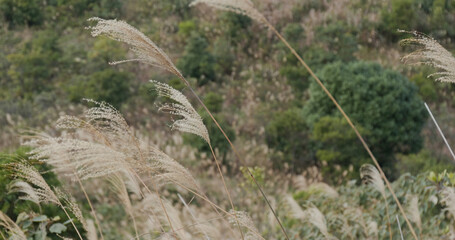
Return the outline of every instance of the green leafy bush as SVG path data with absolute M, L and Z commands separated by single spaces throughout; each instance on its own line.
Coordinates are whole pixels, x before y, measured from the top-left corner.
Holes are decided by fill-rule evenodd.
M 61 51 L 58 46 L 58 37 L 56 33 L 52 31 L 39 31 L 31 40 L 26 42 L 14 53 L 8 55 L 7 59 L 9 63 L 8 76 L 11 80 L 12 90 L 15 94 L 15 96 L 21 98 L 32 99 L 34 94 L 44 91 L 48 91 L 53 89 L 55 80 L 59 72 L 59 59 L 61 56 Z
M 266 135 L 266 142 L 268 146 L 282 152 L 284 155 L 284 159 L 276 159 L 273 165 L 277 168 L 282 168 L 286 162 L 292 169 L 297 172 L 306 166 L 313 164 L 312 158 L 311 158 L 309 142 L 309 129 L 301 112 L 299 109 L 290 109 L 281 113 L 277 113 L 275 116 L 266 127 L 265 131 Z
M 0 10 L 6 22 L 10 23 L 10 26 L 21 25 L 27 25 L 29 26 L 42 24 L 44 18 L 43 13 L 43 1 L 35 0 L 0 0 Z
M 184 74 L 198 79 L 198 85 L 201 86 L 206 84 L 211 81 L 215 81 L 215 69 L 214 58 L 212 54 L 208 51 L 208 45 L 207 41 L 204 37 L 197 34 L 193 34 L 188 40 L 183 56 L 179 59 L 177 64 L 179 68 Z
M 338 183 L 345 179 L 349 180 L 355 178 L 359 175 L 358 169 L 365 163 L 370 161 L 366 151 L 359 151 L 359 141 L 356 135 L 352 130 L 344 118 L 330 116 L 326 116 L 319 119 L 313 126 L 312 139 L 317 142 L 316 153 L 317 160 L 324 162 L 321 168 L 324 177 L 334 183 Z M 360 126 L 357 126 L 363 137 L 368 138 L 369 137 L 368 132 Z
M 208 92 L 204 97 L 204 103 L 210 111 L 214 113 L 218 113 L 221 112 L 222 109 L 223 99 L 221 95 L 214 92 Z
M 420 132 L 427 116 L 422 101 L 418 95 L 416 86 L 399 73 L 391 70 L 383 69 L 379 64 L 364 62 L 355 62 L 348 64 L 338 62 L 326 66 L 317 74 L 355 124 L 362 126 L 369 134 L 367 141 L 380 162 L 390 168 L 393 162 L 393 153 L 407 153 L 419 151 L 422 145 L 422 139 Z M 314 81 L 310 87 L 310 98 L 304 108 L 308 123 L 312 126 L 324 116 L 341 116 L 338 111 L 319 86 Z M 362 146 L 358 144 L 358 152 L 363 152 Z
M 89 98 L 98 101 L 104 101 L 109 103 L 116 107 L 118 107 L 130 97 L 129 83 L 131 78 L 129 74 L 124 72 L 119 72 L 112 69 L 108 69 L 98 72 L 96 72 L 87 77 L 80 76 L 73 79 L 74 83 L 67 90 L 69 94 L 69 100 L 76 102 L 80 102 L 82 98 Z

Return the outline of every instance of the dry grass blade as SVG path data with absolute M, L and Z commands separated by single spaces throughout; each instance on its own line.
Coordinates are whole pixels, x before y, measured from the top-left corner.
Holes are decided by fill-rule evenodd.
M 166 84 L 155 81 L 151 81 L 155 85 L 157 92 L 160 96 L 167 97 L 171 99 L 177 103 L 167 103 L 162 105 L 158 110 L 164 111 L 176 116 L 182 117 L 182 119 L 175 120 L 172 125 L 172 129 L 197 135 L 204 139 L 208 143 L 210 144 L 210 140 L 207 128 L 204 124 L 202 119 L 200 116 L 185 96 L 179 91 Z
M 451 53 L 443 47 L 434 39 L 423 34 L 415 32 L 399 31 L 413 34 L 414 38 L 405 39 L 401 41 L 401 45 L 414 45 L 421 46 L 422 48 L 414 52 L 403 57 L 402 60 L 406 63 L 420 64 L 424 64 L 432 66 L 440 70 L 435 73 L 428 76 L 428 77 L 435 76 L 437 81 L 446 82 L 455 82 L 455 59 Z
M 107 20 L 95 17 L 94 17 L 87 20 L 96 22 L 96 25 L 91 27 L 87 27 L 91 32 L 92 36 L 95 37 L 102 35 L 106 36 L 114 40 L 126 43 L 130 45 L 130 49 L 137 55 L 136 59 L 125 60 L 121 61 L 113 62 L 110 64 L 116 64 L 131 61 L 138 61 L 142 62 L 165 69 L 171 72 L 179 72 L 168 56 L 152 41 L 141 32 L 135 28 L 123 21 L 113 20 Z
M 25 234 L 19 226 L 5 214 L 4 213 L 0 211 L 0 226 L 10 234 L 9 240 L 27 240 L 27 238 Z
M 194 0 L 190 5 L 190 6 L 194 6 L 202 3 L 214 8 L 221 10 L 229 11 L 244 15 L 249 17 L 255 20 L 255 21 L 262 22 L 265 20 L 264 16 L 255 8 L 253 3 L 249 0 Z

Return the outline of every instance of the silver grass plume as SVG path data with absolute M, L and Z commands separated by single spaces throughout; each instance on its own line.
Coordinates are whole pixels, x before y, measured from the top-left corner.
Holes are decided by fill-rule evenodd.
M 201 222 L 197 217 L 196 215 L 190 207 L 186 202 L 184 198 L 178 193 L 177 194 L 180 200 L 183 204 L 185 208 L 188 212 L 193 220 L 195 225 L 195 227 L 200 235 L 202 235 L 204 236 L 206 240 L 210 240 L 212 238 L 210 238 L 208 233 L 212 231 L 211 230 L 210 226 L 206 223 Z M 211 236 L 218 236 L 216 235 L 212 233 Z
M 105 176 L 129 168 L 126 155 L 122 153 L 104 145 L 87 141 L 63 138 L 42 138 L 34 142 L 35 149 L 31 151 L 32 157 L 30 158 L 43 161 L 57 168 L 57 170 L 61 170 L 65 168 L 74 169 L 77 173 L 81 180 Z M 60 154 L 62 151 L 68 154 Z
M 322 234 L 328 239 L 337 239 L 335 238 L 329 234 L 327 227 L 326 222 L 324 215 L 320 212 L 318 208 L 314 206 L 311 206 L 304 211 L 304 214 L 307 220 L 308 221 L 316 227 L 317 227 Z
M 17 180 L 8 186 L 9 193 L 24 193 L 24 195 L 19 197 L 19 199 L 33 202 L 38 205 L 40 204 L 42 198 L 40 198 L 40 197 L 33 187 L 28 183 L 21 180 Z
M 265 17 L 255 8 L 253 3 L 249 0 L 194 0 L 189 6 L 194 6 L 202 3 L 214 8 L 221 10 L 235 12 L 233 13 L 241 14 L 247 16 L 256 21 L 262 23 L 265 21 Z
M 290 209 L 288 209 L 291 214 L 294 218 L 304 220 L 305 218 L 305 213 L 303 209 L 301 207 L 291 195 L 286 195 L 285 200 L 286 206 Z
M 231 209 L 229 212 L 230 214 L 228 219 L 231 224 L 235 226 L 239 225 L 247 230 L 244 236 L 244 239 L 249 240 L 255 240 L 264 239 L 260 234 L 258 230 L 255 226 L 253 221 L 247 213 L 243 211 L 236 211 Z
M 138 141 L 134 136 L 128 124 L 120 112 L 111 105 L 104 102 L 98 102 L 91 99 L 84 99 L 85 102 L 94 104 L 95 106 L 90 108 L 84 112 L 81 118 L 70 116 L 62 116 L 57 121 L 56 126 L 61 129 L 72 129 L 74 130 L 81 129 L 90 134 L 92 137 L 105 145 L 124 151 L 130 150 L 133 151 L 138 147 L 131 148 L 130 146 Z
M 161 96 L 167 97 L 171 99 L 177 103 L 167 103 L 162 105 L 159 109 L 160 111 L 164 111 L 176 116 L 182 117 L 183 118 L 173 121 L 172 128 L 180 131 L 189 133 L 194 134 L 203 138 L 206 142 L 210 144 L 210 140 L 207 128 L 206 128 L 201 117 L 194 108 L 185 96 L 179 91 L 166 84 L 151 80 L 151 81 L 156 87 L 157 93 Z
M 376 189 L 379 193 L 380 192 L 382 196 L 386 199 L 386 196 L 384 183 L 381 176 L 379 172 L 373 165 L 369 164 L 365 164 L 361 166 L 360 170 L 360 174 L 362 181 L 367 184 L 371 184 L 375 190 Z
M 87 219 L 87 236 L 86 234 L 87 240 L 98 240 L 97 231 L 93 220 L 89 219 Z
M 406 210 L 407 216 L 408 217 L 410 221 L 414 222 L 416 224 L 420 231 L 422 230 L 421 215 L 420 217 L 419 206 L 419 200 L 417 195 L 409 195 L 411 196 L 407 196 L 408 202 Z
M 174 232 L 178 239 L 190 239 L 189 233 L 185 231 L 185 228 L 181 220 L 179 215 L 180 211 L 175 208 L 172 203 L 165 199 L 161 199 L 167 212 L 167 215 L 166 214 L 160 202 L 160 196 L 153 194 L 147 194 L 143 200 L 134 206 L 134 212 L 138 213 L 141 212 L 147 215 L 153 214 L 153 218 L 157 218 L 162 225 L 169 225 L 168 219 L 167 217 L 168 216 L 171 223 L 174 228 Z
M 96 22 L 96 26 L 87 27 L 87 29 L 91 30 L 91 36 L 96 37 L 102 35 L 106 36 L 114 40 L 126 43 L 126 44 L 130 45 L 130 49 L 136 54 L 137 58 L 126 60 L 113 62 L 110 64 L 116 64 L 131 61 L 139 61 L 154 66 L 162 68 L 168 71 L 181 76 L 181 75 L 170 59 L 161 48 L 160 48 L 151 40 L 141 32 L 135 28 L 123 21 L 115 20 L 107 20 L 96 17 L 94 17 L 87 20 L 90 21 Z
M 108 179 L 111 185 L 111 188 L 115 195 L 120 201 L 128 215 L 131 217 L 136 234 L 137 237 L 138 235 L 138 231 L 136 221 L 134 216 L 134 212 L 128 191 L 125 182 L 120 174 L 111 174 Z M 129 175 L 128 173 L 125 174 Z
M 82 224 L 83 228 L 87 231 L 88 227 L 87 223 L 78 205 L 74 199 L 66 193 L 61 190 L 57 188 L 55 188 L 56 196 L 57 194 L 58 198 L 62 200 L 61 203 L 65 205 L 74 215 L 78 221 Z
M 27 240 L 27 238 L 25 234 L 19 226 L 11 219 L 5 214 L 1 211 L 0 212 L 0 227 L 8 232 L 10 236 L 8 239 L 11 240 Z
M 157 179 L 160 183 L 174 183 L 181 186 L 195 191 L 199 191 L 199 187 L 196 181 L 193 177 L 188 170 L 179 163 L 163 152 L 157 149 L 155 149 L 149 153 L 150 159 L 150 168 L 152 169 L 153 173 L 152 177 Z
M 379 239 L 379 232 L 378 225 L 376 221 L 370 220 L 372 221 L 368 221 L 367 225 L 368 233 L 371 237 L 371 235 L 374 236 L 375 239 Z
M 43 202 L 48 203 L 48 202 L 58 204 L 56 205 L 62 206 L 57 196 L 54 192 L 46 182 L 42 176 L 35 168 L 24 161 L 20 161 L 11 164 L 14 172 L 13 176 L 23 179 L 30 184 L 34 186 L 30 188 L 27 186 L 26 188 L 24 184 L 19 188 L 14 189 L 26 195 L 23 199 L 30 199 L 34 201 L 39 203 Z
M 454 219 L 455 217 L 455 189 L 451 187 L 444 187 L 440 193 L 440 202 L 446 206 L 445 210 L 449 212 L 452 216 Z
M 311 206 L 304 210 L 302 208 L 295 200 L 291 195 L 287 195 L 285 198 L 286 204 L 293 217 L 297 219 L 304 220 L 308 221 L 309 222 L 319 229 L 320 232 L 328 239 L 334 239 L 334 237 L 330 235 L 327 229 L 326 221 L 324 215 L 320 212 L 318 208 L 314 206 Z
M 439 71 L 428 76 L 428 77 L 435 76 L 437 81 L 446 82 L 455 82 L 455 59 L 451 53 L 443 47 L 434 39 L 417 32 L 399 31 L 401 32 L 405 32 L 413 34 L 414 38 L 405 39 L 401 41 L 401 44 L 406 45 L 417 45 L 422 47 L 422 48 L 414 52 L 403 57 L 402 60 L 406 63 L 411 62 L 419 64 L 424 64 L 432 66 L 438 69 Z
M 128 192 L 126 185 L 122 177 L 118 174 L 113 174 L 108 177 L 108 179 L 111 185 L 111 189 L 115 194 L 115 195 L 123 206 L 126 212 L 132 216 L 133 216 L 133 210 L 131 201 Z

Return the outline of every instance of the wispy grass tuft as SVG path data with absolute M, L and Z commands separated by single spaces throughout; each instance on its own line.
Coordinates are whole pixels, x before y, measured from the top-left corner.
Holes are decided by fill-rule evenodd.
M 443 47 L 434 39 L 416 31 L 412 32 L 404 31 L 400 30 L 400 32 L 410 33 L 414 35 L 414 38 L 410 38 L 402 40 L 401 43 L 403 45 L 415 45 L 421 47 L 421 48 L 403 57 L 402 60 L 403 62 L 411 64 L 423 64 L 435 67 L 438 71 L 428 76 L 429 78 L 434 76 L 437 81 L 446 82 L 450 82 L 455 83 L 455 59 L 453 55 L 447 50 Z

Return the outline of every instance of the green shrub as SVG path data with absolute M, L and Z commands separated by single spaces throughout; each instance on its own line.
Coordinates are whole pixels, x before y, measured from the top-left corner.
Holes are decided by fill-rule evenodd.
M 207 40 L 203 37 L 197 34 L 193 34 L 189 39 L 182 57 L 177 62 L 178 67 L 185 75 L 199 79 L 198 80 L 198 85 L 201 86 L 206 84 L 211 81 L 215 81 L 215 69 L 214 58 L 212 54 L 208 51 L 208 45 Z
M 309 142 L 309 129 L 299 109 L 290 109 L 281 113 L 277 113 L 275 116 L 266 127 L 265 131 L 266 137 L 266 142 L 268 146 L 282 152 L 284 159 L 277 159 L 274 163 L 275 168 L 282 168 L 286 162 L 293 170 L 297 172 L 306 166 L 313 164 L 313 161 L 309 153 L 310 149 Z
M 222 75 L 229 75 L 232 73 L 235 59 L 236 58 L 234 54 L 234 49 L 231 44 L 227 39 L 223 38 L 219 38 L 214 42 L 213 53 L 216 63 L 215 68 L 216 72 Z
M 0 0 L 0 11 L 3 15 L 3 17 L 7 23 L 8 22 L 10 26 L 21 25 L 27 25 L 29 26 L 42 24 L 44 16 L 43 15 L 43 1 L 37 0 Z
M 82 98 L 89 98 L 98 101 L 104 101 L 113 105 L 114 107 L 119 108 L 130 96 L 129 84 L 131 76 L 128 73 L 120 72 L 110 69 L 96 72 L 87 77 L 81 76 L 76 76 L 73 80 L 74 83 L 67 89 L 69 96 L 69 100 L 75 102 L 80 102 Z
M 317 74 L 355 124 L 362 126 L 369 134 L 367 141 L 380 162 L 390 166 L 393 162 L 393 153 L 408 153 L 420 151 L 423 140 L 420 133 L 427 116 L 421 99 L 417 94 L 417 87 L 406 78 L 397 72 L 391 70 L 383 69 L 379 64 L 364 62 L 355 62 L 348 64 L 338 62 L 326 66 Z M 340 116 L 339 112 L 320 87 L 313 81 L 310 87 L 310 98 L 304 108 L 308 123 L 312 126 L 324 116 Z M 359 152 L 364 152 L 359 142 Z
M 48 91 L 53 89 L 55 81 L 60 69 L 58 67 L 60 63 L 61 51 L 58 47 L 58 37 L 56 33 L 52 31 L 40 31 L 29 41 L 25 42 L 15 53 L 7 55 L 7 59 L 10 65 L 7 73 L 9 78 L 11 79 L 12 89 L 16 96 L 21 98 L 32 99 L 34 94 L 44 91 Z
M 358 48 L 358 44 L 356 38 L 356 30 L 350 27 L 345 23 L 337 21 L 324 26 L 317 29 L 315 34 L 315 38 L 319 45 L 325 46 L 326 49 L 333 54 L 339 59 L 343 61 L 350 61 L 355 60 L 354 54 Z
M 196 25 L 194 21 L 192 20 L 186 20 L 188 21 L 183 21 L 178 24 L 178 35 L 185 38 L 190 37 L 192 33 L 196 30 Z
M 313 125 L 312 138 L 316 143 L 316 156 L 319 162 L 323 162 L 321 169 L 324 177 L 334 183 L 338 183 L 343 179 L 348 180 L 357 178 L 359 175 L 358 169 L 365 163 L 370 161 L 366 152 L 359 149 L 359 141 L 355 133 L 350 127 L 344 118 L 327 116 L 321 118 Z M 360 126 L 357 126 L 363 137 L 368 138 L 368 132 Z
M 416 7 L 413 0 L 395 0 L 391 1 L 391 5 L 390 9 L 384 9 L 381 14 L 381 18 L 380 31 L 388 38 L 393 41 L 397 41 L 402 34 L 397 33 L 397 29 L 408 30 L 415 30 L 416 24 L 415 26 L 416 20 L 419 17 L 416 13 Z
M 439 160 L 434 157 L 434 154 L 427 150 L 421 150 L 420 152 L 413 154 L 406 155 L 400 154 L 398 157 L 397 170 L 402 174 L 409 173 L 414 174 L 418 174 L 422 172 L 430 171 L 441 172 L 445 170 L 454 171 L 455 169 L 450 159 L 443 159 Z
M 420 73 L 413 75 L 410 79 L 410 81 L 417 85 L 419 89 L 419 93 L 422 98 L 426 101 L 432 101 L 436 100 L 438 96 L 436 88 L 436 82 L 432 81 L 426 76 L 430 75 L 424 72 L 420 72 Z
M 217 113 L 221 112 L 223 103 L 223 99 L 222 96 L 214 92 L 208 92 L 204 97 L 204 103 L 207 107 L 212 113 Z
M 242 15 L 230 12 L 223 12 L 221 17 L 220 20 L 222 22 L 223 30 L 226 36 L 227 36 L 234 42 L 236 42 L 240 40 L 248 39 L 249 33 L 245 30 L 252 24 L 252 20 L 249 17 Z

